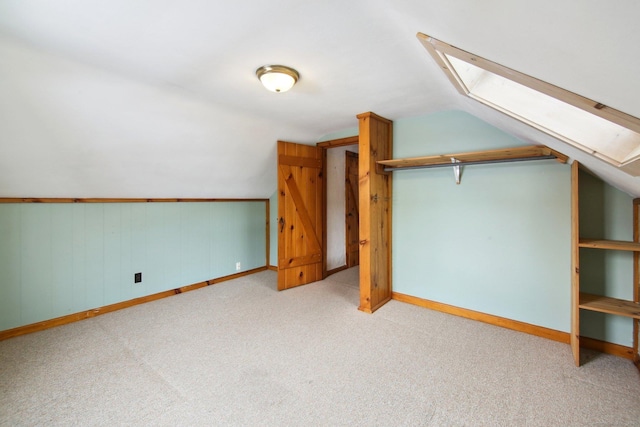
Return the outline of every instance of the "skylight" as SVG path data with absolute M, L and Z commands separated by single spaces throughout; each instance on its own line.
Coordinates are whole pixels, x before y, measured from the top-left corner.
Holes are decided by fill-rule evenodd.
M 459 92 L 536 128 L 613 165 L 632 176 L 640 176 L 640 119 L 626 114 L 599 103 L 461 50 L 419 32 L 417 37 L 442 68 Z

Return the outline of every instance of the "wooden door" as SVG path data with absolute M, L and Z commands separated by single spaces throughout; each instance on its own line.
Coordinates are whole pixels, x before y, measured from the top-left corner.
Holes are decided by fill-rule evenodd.
M 323 168 L 326 151 L 318 147 L 279 141 L 278 148 L 278 291 L 302 285 L 323 279 L 323 217 L 325 210 Z
M 346 151 L 345 168 L 345 203 L 346 217 L 345 221 L 346 237 L 346 266 L 349 268 L 359 265 L 359 216 L 358 201 L 359 203 L 358 164 L 359 159 L 357 153 Z

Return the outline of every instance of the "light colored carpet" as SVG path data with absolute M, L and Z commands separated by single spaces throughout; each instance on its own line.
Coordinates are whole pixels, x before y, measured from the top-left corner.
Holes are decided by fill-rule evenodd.
M 631 362 L 616 357 L 591 353 L 591 360 L 580 368 L 575 368 L 567 345 L 393 301 L 371 315 L 358 311 L 357 268 L 333 275 L 324 281 L 282 292 L 275 291 L 276 274 L 268 271 L 61 327 L 0 342 L 0 425 L 220 425 L 539 426 L 640 426 L 640 375 Z

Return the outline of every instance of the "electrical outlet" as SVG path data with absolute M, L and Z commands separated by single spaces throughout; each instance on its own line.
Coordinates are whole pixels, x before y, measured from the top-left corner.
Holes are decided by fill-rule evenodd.
M 138 283 L 142 282 L 142 273 L 140 272 L 134 274 L 134 283 Z
M 241 269 L 241 262 L 236 262 L 236 271 L 240 271 Z

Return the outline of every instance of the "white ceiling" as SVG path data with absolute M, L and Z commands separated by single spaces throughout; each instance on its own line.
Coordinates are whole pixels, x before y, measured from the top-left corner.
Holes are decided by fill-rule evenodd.
M 562 143 L 458 94 L 414 36 L 420 31 L 458 47 L 595 100 L 640 118 L 640 26 L 640 3 L 635 0 L 602 1 L 426 0 L 221 1 L 217 0 L 0 0 L 0 197 L 269 197 L 275 189 L 275 147 L 278 139 L 314 144 L 322 135 L 357 126 L 356 115 L 369 110 L 393 120 L 448 109 L 462 109 L 524 140 L 545 144 L 577 159 L 625 192 L 640 197 L 640 179 L 629 176 Z M 275 63 L 293 66 L 302 76 L 292 91 L 279 95 L 264 90 L 254 74 L 258 66 Z

